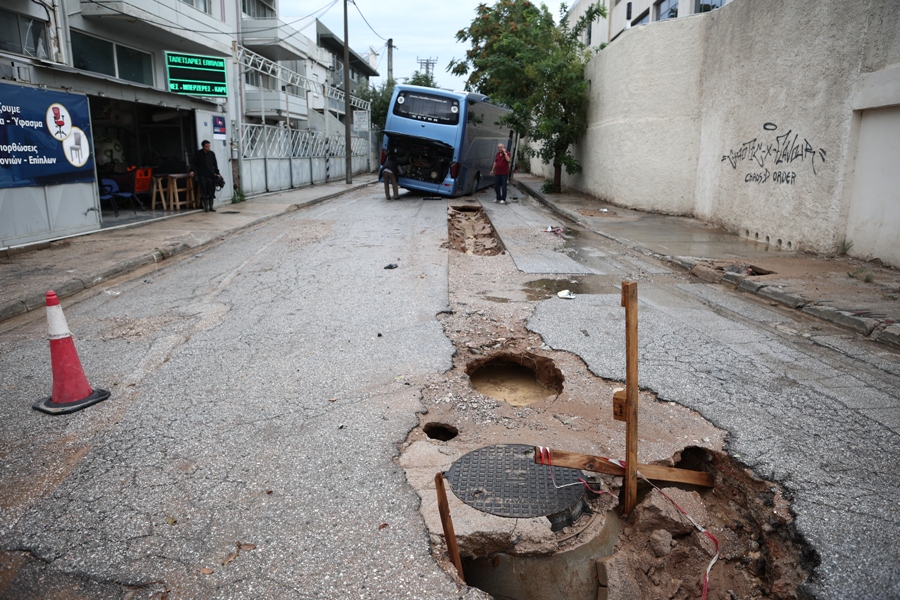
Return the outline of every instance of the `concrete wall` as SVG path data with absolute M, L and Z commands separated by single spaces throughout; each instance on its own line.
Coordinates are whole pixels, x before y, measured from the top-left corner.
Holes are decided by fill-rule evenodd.
M 673 214 L 692 215 L 750 237 L 796 250 L 831 253 L 846 237 L 862 109 L 874 107 L 861 105 L 854 98 L 879 96 L 878 106 L 900 105 L 895 66 L 900 64 L 900 15 L 896 0 L 735 0 L 712 12 L 631 28 L 594 58 L 585 72 L 591 83 L 590 125 L 576 150 L 584 169 L 580 175 L 564 178 L 565 184 L 615 204 Z M 551 177 L 551 168 L 532 162 L 532 171 Z M 861 84 L 875 81 L 881 87 L 874 93 Z
M 587 134 L 576 150 L 584 171 L 574 179 L 566 178 L 566 182 L 602 199 L 636 208 L 678 214 L 688 214 L 692 211 L 699 146 L 700 72 L 703 54 L 695 40 L 702 39 L 703 20 L 692 18 L 633 29 L 597 55 L 587 68 L 591 98 Z

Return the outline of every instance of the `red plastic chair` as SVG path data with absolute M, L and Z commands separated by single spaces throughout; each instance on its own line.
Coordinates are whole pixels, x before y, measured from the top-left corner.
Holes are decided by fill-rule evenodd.
M 57 135 L 63 136 L 64 132 L 62 130 L 62 128 L 65 124 L 64 118 L 60 115 L 60 109 L 57 107 L 52 107 L 52 111 L 54 116 L 54 122 L 58 128 Z
M 135 197 L 146 195 L 148 200 L 153 200 L 149 197 L 151 196 L 153 168 L 151 167 L 143 167 L 135 170 L 134 175 L 133 193 L 135 194 Z M 138 197 L 138 202 L 140 203 L 142 210 L 145 208 L 142 200 Z

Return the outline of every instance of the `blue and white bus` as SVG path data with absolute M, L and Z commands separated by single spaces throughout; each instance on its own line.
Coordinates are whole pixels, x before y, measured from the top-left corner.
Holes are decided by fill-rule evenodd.
M 386 119 L 380 163 L 384 164 L 388 154 L 395 154 L 402 166 L 404 175 L 399 178 L 399 187 L 452 197 L 476 192 L 494 182 L 490 173 L 498 144 L 502 142 L 515 158 L 516 137 L 510 127 L 500 123 L 502 117 L 512 111 L 489 103 L 486 96 L 474 93 L 458 92 L 408 85 L 396 85 Z

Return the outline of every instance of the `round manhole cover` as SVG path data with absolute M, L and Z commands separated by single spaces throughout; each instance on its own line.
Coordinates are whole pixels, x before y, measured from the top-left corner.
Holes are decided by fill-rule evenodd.
M 533 458 L 534 447 L 520 444 L 484 447 L 473 451 L 463 456 L 452 465 L 447 475 L 452 490 L 462 501 L 476 509 L 498 516 L 517 518 L 529 518 L 557 514 L 570 508 L 581 499 L 584 493 L 583 486 L 578 482 L 579 470 L 535 464 Z M 556 483 L 551 479 L 551 468 Z

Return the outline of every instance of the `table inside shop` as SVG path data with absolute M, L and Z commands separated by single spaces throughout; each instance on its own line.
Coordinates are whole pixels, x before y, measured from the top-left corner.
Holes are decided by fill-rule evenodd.
M 153 176 L 152 207 L 156 207 L 158 197 L 162 205 L 163 210 L 178 210 L 182 208 L 191 209 L 197 208 L 197 192 L 194 180 L 189 173 L 175 173 L 173 174 L 161 174 Z

